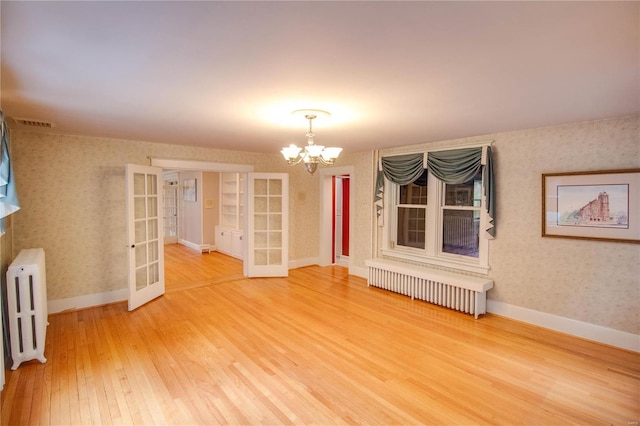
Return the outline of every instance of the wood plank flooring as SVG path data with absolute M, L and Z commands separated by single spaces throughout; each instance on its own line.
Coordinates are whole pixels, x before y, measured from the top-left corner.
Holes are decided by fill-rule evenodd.
M 341 267 L 307 267 L 290 271 L 290 278 L 248 279 L 201 278 L 174 290 L 131 313 L 120 303 L 50 316 L 45 353 L 47 364 L 31 361 L 8 373 L 1 401 L 2 425 L 50 424 L 54 425 L 83 424 L 426 424 L 627 425 L 640 420 L 640 355 L 491 315 L 478 319 L 368 286 L 365 280 L 351 276 Z
M 217 252 L 205 253 L 199 253 L 180 244 L 168 244 L 164 246 L 165 268 L 165 286 L 167 292 L 181 291 L 185 289 L 236 280 L 243 278 L 243 261 Z

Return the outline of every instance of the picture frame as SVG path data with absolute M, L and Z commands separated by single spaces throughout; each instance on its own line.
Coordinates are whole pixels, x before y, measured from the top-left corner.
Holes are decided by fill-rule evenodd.
M 556 173 L 542 174 L 542 237 L 569 238 L 640 244 L 640 169 L 611 170 Z
M 185 179 L 183 182 L 183 200 L 186 202 L 197 202 L 197 181 L 194 177 L 194 179 Z

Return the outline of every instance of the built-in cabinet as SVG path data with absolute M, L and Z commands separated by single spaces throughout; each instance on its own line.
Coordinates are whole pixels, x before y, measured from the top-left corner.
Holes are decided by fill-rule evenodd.
M 243 255 L 243 231 L 239 230 L 233 230 L 229 228 L 221 226 L 216 226 L 215 232 L 216 250 L 220 252 L 237 258 L 242 259 Z
M 242 259 L 243 245 L 243 223 L 244 217 L 243 194 L 244 178 L 242 173 L 220 173 L 220 223 L 215 229 L 215 242 L 217 251 Z

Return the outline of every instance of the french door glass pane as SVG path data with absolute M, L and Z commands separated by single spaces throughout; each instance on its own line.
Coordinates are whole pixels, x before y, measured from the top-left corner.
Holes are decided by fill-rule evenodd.
M 267 195 L 267 180 L 265 179 L 255 179 L 254 184 L 254 195 L 258 196 L 263 195 Z
M 270 249 L 268 252 L 268 264 L 271 265 L 277 265 L 282 263 L 282 251 L 279 249 Z
M 156 219 L 150 219 L 148 222 L 148 238 L 149 240 L 153 240 L 158 238 L 157 229 L 158 231 L 158 220 Z
M 268 264 L 268 258 L 267 249 L 257 249 L 255 250 L 254 251 L 255 265 L 263 266 Z
M 151 262 L 157 262 L 159 258 L 158 255 L 158 241 L 153 241 L 148 244 L 148 252 L 149 250 L 148 257 L 148 261 Z
M 256 197 L 254 201 L 254 211 L 257 213 L 264 213 L 268 211 L 268 205 L 267 207 L 268 202 L 268 198 L 264 197 Z
M 270 232 L 269 235 L 269 243 L 270 247 L 282 247 L 282 233 L 280 232 Z
M 137 267 L 139 267 L 146 264 L 147 262 L 147 249 L 146 244 L 142 243 L 143 244 L 136 244 L 135 248 L 136 266 Z
M 157 195 L 158 193 L 158 184 L 155 175 L 147 175 L 147 191 L 146 193 L 150 195 Z
M 144 195 L 146 194 L 145 185 L 145 174 L 143 173 L 134 173 L 133 180 L 134 197 L 135 196 L 140 195 Z
M 269 230 L 281 230 L 282 228 L 282 215 L 280 214 L 270 214 L 269 217 Z
M 146 222 L 142 220 L 140 220 L 135 222 L 135 244 L 137 244 L 142 243 L 147 241 L 146 226 Z
M 143 197 L 136 197 L 134 200 L 134 219 L 144 219 L 146 216 L 146 205 L 145 198 Z
M 279 179 L 270 179 L 269 182 L 269 195 L 273 196 L 278 195 L 282 195 L 282 181 Z
M 151 264 L 150 263 L 148 271 L 149 275 L 149 281 L 150 283 L 154 283 L 158 281 L 159 279 L 159 262 L 155 262 Z
M 147 277 L 147 268 L 145 265 L 144 267 L 136 269 L 136 289 L 139 290 L 144 288 L 147 287 L 148 282 Z

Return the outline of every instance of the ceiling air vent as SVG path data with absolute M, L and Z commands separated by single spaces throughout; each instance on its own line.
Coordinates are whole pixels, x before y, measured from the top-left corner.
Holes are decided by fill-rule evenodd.
M 46 129 L 47 128 L 54 128 L 54 123 L 30 119 L 14 118 L 14 121 L 18 124 L 22 126 L 38 128 Z

